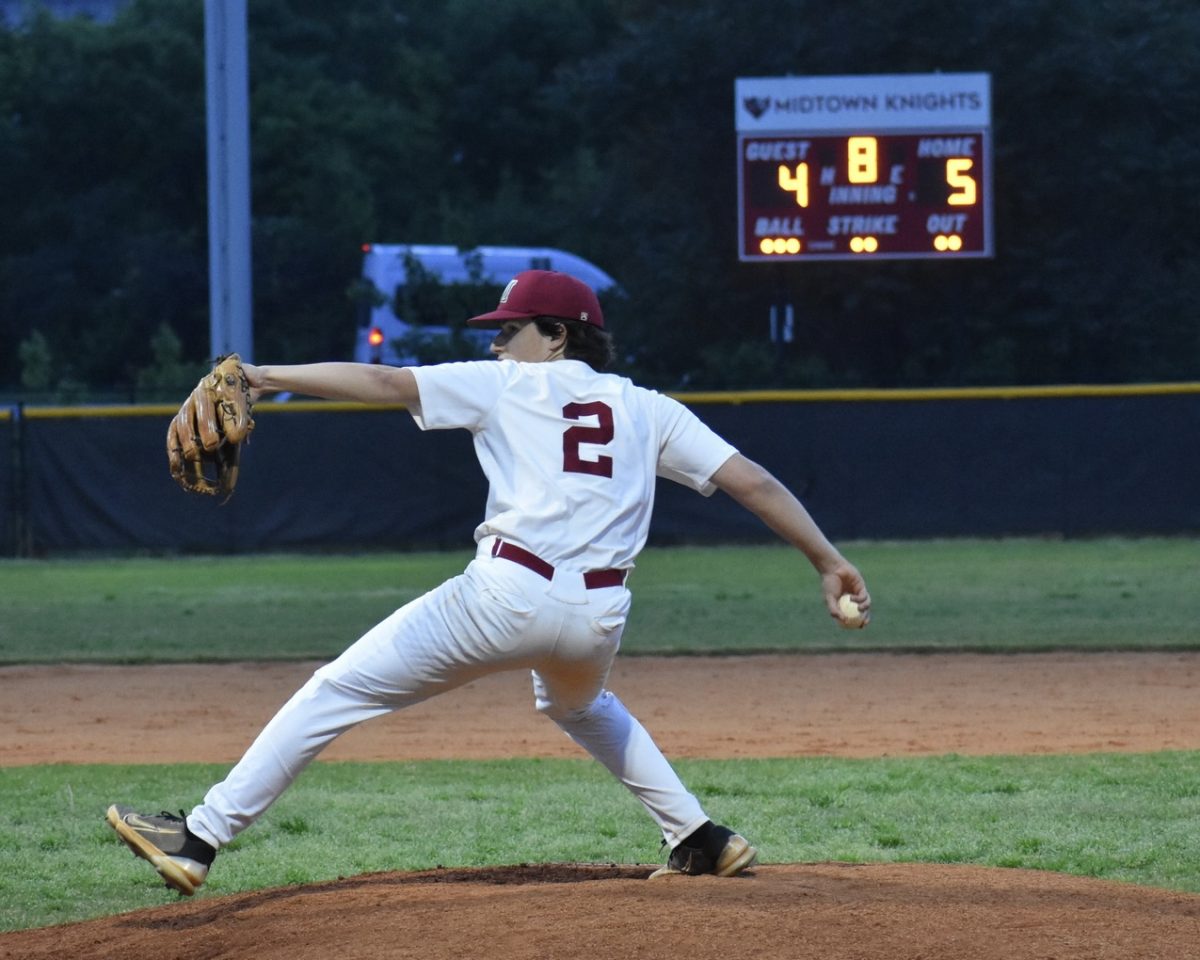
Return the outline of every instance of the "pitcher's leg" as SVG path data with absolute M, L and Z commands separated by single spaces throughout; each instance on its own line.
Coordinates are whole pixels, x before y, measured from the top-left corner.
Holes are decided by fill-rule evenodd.
M 696 797 L 688 791 L 647 731 L 614 694 L 604 690 L 583 706 L 576 707 L 556 699 L 553 681 L 535 671 L 534 682 L 537 709 L 554 720 L 564 731 L 624 784 L 645 807 L 662 831 L 664 839 L 673 847 L 708 820 Z
M 214 847 L 224 846 L 264 813 L 320 751 L 339 735 L 358 723 L 393 710 L 394 706 L 363 700 L 360 692 L 342 688 L 336 680 L 323 677 L 318 673 L 313 676 L 275 715 L 223 781 L 213 786 L 186 820 L 191 831 Z
M 462 611 L 476 591 L 474 583 L 460 576 L 406 605 L 369 631 L 333 662 L 321 668 L 275 715 L 223 782 L 213 786 L 187 819 L 189 830 L 216 848 L 226 844 L 265 812 L 315 757 L 340 734 L 365 720 L 408 706 L 466 683 L 490 670 L 489 653 L 477 628 Z

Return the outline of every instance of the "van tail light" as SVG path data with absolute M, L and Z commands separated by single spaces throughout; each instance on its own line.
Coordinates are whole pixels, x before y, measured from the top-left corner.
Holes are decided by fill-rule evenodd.
M 373 347 L 378 347 L 382 345 L 384 341 L 384 335 L 382 330 L 377 327 L 373 327 L 368 334 L 368 344 Z

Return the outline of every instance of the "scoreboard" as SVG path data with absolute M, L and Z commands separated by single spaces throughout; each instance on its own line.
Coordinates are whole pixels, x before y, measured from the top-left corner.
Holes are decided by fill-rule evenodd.
M 743 261 L 991 257 L 990 77 L 984 73 L 881 76 L 752 78 L 737 79 L 735 93 L 738 156 L 739 258 Z

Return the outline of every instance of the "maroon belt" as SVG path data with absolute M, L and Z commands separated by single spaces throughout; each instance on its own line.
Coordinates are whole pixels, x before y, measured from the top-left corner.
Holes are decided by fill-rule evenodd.
M 517 545 L 497 538 L 491 552 L 493 557 L 499 557 L 524 566 L 548 580 L 552 579 L 555 571 L 554 567 L 534 554 Z M 625 582 L 626 570 L 617 568 L 586 571 L 583 575 L 585 587 L 591 589 L 619 586 Z

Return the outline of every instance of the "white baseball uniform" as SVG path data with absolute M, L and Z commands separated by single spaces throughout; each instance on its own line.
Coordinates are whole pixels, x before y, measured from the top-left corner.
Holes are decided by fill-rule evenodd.
M 531 669 L 536 706 L 626 785 L 659 825 L 672 847 L 709 819 L 642 726 L 605 686 L 630 607 L 630 594 L 622 580 L 647 540 L 657 474 L 711 495 L 711 476 L 736 451 L 679 402 L 573 359 L 530 364 L 507 359 L 415 367 L 421 406 L 411 412 L 421 429 L 464 428 L 473 432 L 476 452 L 490 486 L 485 518 L 476 530 L 477 554 L 463 573 L 402 607 L 315 674 L 272 719 L 225 780 L 212 788 L 187 819 L 193 834 L 219 848 L 260 816 L 314 757 L 338 735 L 362 721 L 416 703 L 490 673 L 517 668 Z

